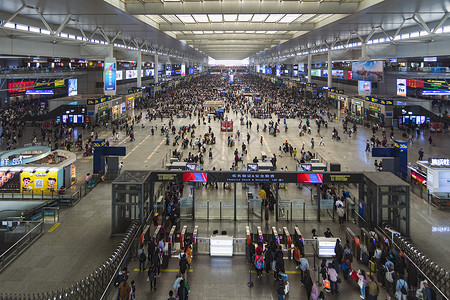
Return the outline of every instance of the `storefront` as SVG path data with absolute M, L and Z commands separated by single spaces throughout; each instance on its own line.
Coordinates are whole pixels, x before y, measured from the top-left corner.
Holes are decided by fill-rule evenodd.
M 51 151 L 50 147 L 36 146 L 16 149 L 2 154 L 0 158 L 0 192 L 18 192 L 34 194 L 37 193 L 56 193 L 62 187 L 69 188 L 76 180 L 76 171 L 75 167 L 76 155 L 71 152 L 61 150 Z M 43 163 L 35 163 L 40 160 Z
M 425 168 L 421 163 L 417 166 L 409 165 L 408 168 L 410 175 L 411 191 L 422 198 L 426 199 L 427 197 L 427 168 Z
M 450 207 L 450 159 L 444 158 L 431 158 L 427 161 L 418 161 L 416 169 L 410 168 L 411 173 L 411 177 L 415 176 L 414 180 L 417 182 L 421 182 L 422 185 L 426 184 L 426 189 L 427 197 L 423 197 L 438 208 Z M 426 181 L 424 182 L 423 178 L 426 173 Z M 425 190 L 425 187 L 421 188 Z
M 364 101 L 360 99 L 354 98 L 350 98 L 351 106 L 350 110 L 351 114 L 358 116 L 361 116 L 363 113 L 364 105 Z
M 344 94 L 344 90 L 341 90 L 333 88 L 328 88 L 327 93 L 328 98 L 328 102 L 333 104 L 334 106 L 335 107 L 343 112 L 345 112 L 348 108 L 348 96 Z
M 387 125 L 391 126 L 393 118 L 393 100 L 386 100 L 369 96 L 366 96 L 364 103 L 364 116 L 367 120 L 371 121 L 376 122 L 383 126 Z

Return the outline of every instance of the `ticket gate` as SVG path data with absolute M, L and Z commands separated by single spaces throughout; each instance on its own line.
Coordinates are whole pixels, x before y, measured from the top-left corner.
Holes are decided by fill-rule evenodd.
M 278 234 L 276 227 L 272 227 L 272 233 L 276 244 L 279 245 L 280 243 L 280 236 Z
M 291 236 L 287 228 L 288 227 L 283 227 L 284 234 L 285 238 L 284 240 L 285 242 L 285 246 L 288 251 L 287 250 L 288 255 L 288 259 L 291 259 L 292 254 L 291 256 L 292 251 L 288 249 L 290 249 L 292 244 L 291 237 Z
M 144 229 L 141 234 L 140 239 L 140 245 L 143 245 L 145 240 L 148 240 L 148 236 L 150 228 L 150 225 L 146 225 L 144 228 Z
M 169 252 L 172 252 L 173 249 L 172 249 L 175 242 L 174 240 L 174 236 L 176 228 L 176 225 L 173 225 L 171 229 L 168 236 L 168 248 Z
M 187 231 L 187 225 L 184 225 L 182 231 L 181 229 L 180 239 L 179 244 L 180 242 L 180 249 L 183 249 Z
M 349 241 L 352 248 L 353 255 L 359 262 L 361 259 L 361 251 L 359 239 L 356 235 L 351 229 L 347 227 L 346 230 L 346 236 Z
M 158 225 L 154 232 L 153 236 L 152 237 L 153 242 L 157 242 L 156 243 L 159 241 L 159 237 L 161 228 L 161 225 Z

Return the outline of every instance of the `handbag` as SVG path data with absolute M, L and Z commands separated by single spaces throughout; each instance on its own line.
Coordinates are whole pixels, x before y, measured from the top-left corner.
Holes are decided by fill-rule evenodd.
M 331 284 L 329 280 L 325 279 L 324 281 L 323 279 L 323 284 L 326 289 L 331 289 Z
M 360 288 L 362 288 L 364 284 L 363 280 L 360 278 L 358 280 L 358 284 Z

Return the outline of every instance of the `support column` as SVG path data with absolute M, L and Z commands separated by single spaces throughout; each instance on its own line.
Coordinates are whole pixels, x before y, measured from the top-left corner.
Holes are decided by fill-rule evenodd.
M 155 54 L 154 72 L 154 83 L 158 83 L 159 80 L 158 75 L 159 75 L 158 70 L 158 54 Z
M 311 71 L 312 59 L 312 55 L 310 52 L 308 55 L 308 66 L 307 64 L 308 72 L 308 83 L 309 83 L 313 82 L 311 80 Z
M 361 58 L 365 58 L 366 56 L 366 48 L 367 44 L 364 42 L 362 42 L 361 49 Z
M 114 57 L 113 44 L 109 44 L 108 49 L 108 57 Z
M 328 88 L 331 88 L 332 86 L 332 56 L 331 45 L 328 50 L 327 63 L 328 74 L 327 83 Z
M 142 53 L 140 49 L 138 49 L 137 54 L 137 86 L 138 88 L 142 86 L 142 79 L 141 75 L 142 71 Z

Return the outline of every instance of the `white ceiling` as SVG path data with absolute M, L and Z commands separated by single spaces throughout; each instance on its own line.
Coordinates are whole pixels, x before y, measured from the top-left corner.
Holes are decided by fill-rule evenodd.
M 142 0 L 123 0 L 124 4 L 121 8 L 152 26 L 199 50 L 215 59 L 242 59 L 259 52 L 270 48 L 319 28 L 324 25 L 347 16 L 361 8 L 361 1 L 371 4 L 379 2 L 383 0 L 313 0 L 303 1 L 257 0 L 186 1 Z M 104 0 L 111 3 L 116 0 Z

